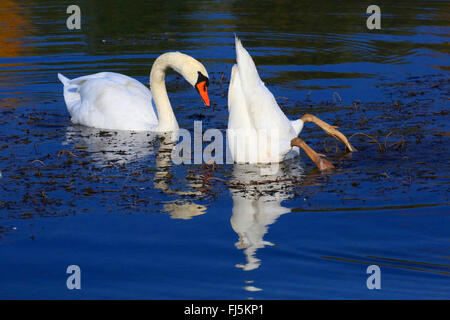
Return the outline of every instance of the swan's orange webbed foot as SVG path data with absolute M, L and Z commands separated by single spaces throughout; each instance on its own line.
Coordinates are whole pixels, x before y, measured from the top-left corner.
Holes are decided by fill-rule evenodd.
M 324 171 L 333 169 L 335 168 L 333 164 L 324 158 L 323 157 L 319 157 L 316 163 L 316 165 L 320 171 Z
M 331 136 L 344 143 L 349 151 L 353 152 L 357 151 L 350 143 L 346 137 L 341 132 L 337 130 L 338 126 L 334 126 L 327 123 L 315 116 L 310 114 L 306 114 L 300 119 L 304 122 L 312 122 L 319 126 L 320 127 Z
M 334 168 L 334 165 L 324 158 L 326 157 L 322 154 L 317 153 L 305 143 L 302 139 L 297 137 L 291 140 L 291 147 L 296 146 L 302 148 L 312 161 L 316 164 L 317 168 L 321 171 L 324 171 L 329 170 Z

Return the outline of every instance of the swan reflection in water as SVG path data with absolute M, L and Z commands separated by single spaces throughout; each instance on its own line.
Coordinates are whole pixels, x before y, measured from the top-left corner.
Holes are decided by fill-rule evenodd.
M 187 184 L 175 189 L 171 188 L 173 177 L 171 171 L 173 163 L 171 159 L 172 150 L 178 140 L 178 132 L 167 133 L 163 133 L 132 131 L 119 131 L 105 130 L 80 126 L 69 126 L 66 131 L 66 139 L 62 144 L 66 146 L 70 145 L 74 152 L 87 154 L 87 157 L 98 167 L 109 168 L 117 166 L 132 165 L 134 164 L 139 165 L 139 160 L 151 161 L 155 163 L 155 170 L 153 182 L 153 187 L 168 195 L 172 195 L 180 197 L 186 196 L 190 197 L 203 195 L 198 189 L 202 185 L 198 182 L 199 177 L 192 177 Z M 166 202 L 163 206 L 163 210 L 170 214 L 171 218 L 176 219 L 189 219 L 195 216 L 206 213 L 206 207 L 195 203 L 189 200 L 178 199 Z M 156 159 L 148 159 L 154 155 Z
M 161 190 L 164 194 L 173 196 L 177 199 L 164 202 L 163 209 L 174 219 L 188 219 L 206 213 L 206 206 L 195 203 L 191 199 L 200 199 L 205 196 L 202 190 L 205 186 L 201 174 L 195 173 L 187 173 L 182 186 L 172 173 L 173 165 L 171 154 L 178 139 L 178 135 L 168 134 L 164 135 L 147 132 L 109 131 L 77 126 L 72 126 L 67 128 L 65 145 L 72 145 L 74 150 L 87 153 L 97 166 L 120 166 L 135 163 L 143 163 L 138 160 L 154 161 L 155 172 L 153 182 L 153 189 Z M 244 270 L 252 270 L 259 267 L 260 261 L 256 256 L 257 250 L 266 246 L 273 246 L 271 242 L 264 240 L 269 227 L 282 215 L 288 213 L 290 209 L 282 206 L 281 202 L 293 197 L 294 184 L 302 183 L 305 177 L 303 169 L 298 160 L 294 159 L 277 164 L 265 165 L 234 164 L 231 178 L 227 182 L 233 201 L 232 216 L 230 220 L 232 228 L 238 235 L 238 241 L 236 247 L 244 250 L 247 263 L 236 265 Z M 147 159 L 152 156 L 156 158 Z
M 100 167 L 105 167 L 113 165 L 124 165 L 141 159 L 154 154 L 157 150 L 157 146 L 156 142 L 157 134 L 153 132 L 125 131 L 117 131 L 105 130 L 81 126 L 68 126 L 66 132 L 66 139 L 62 145 L 73 145 L 74 149 L 80 152 L 84 152 L 88 153 L 90 158 Z
M 257 250 L 266 246 L 273 246 L 274 244 L 263 239 L 270 225 L 272 224 L 282 215 L 290 212 L 290 209 L 282 206 L 281 202 L 292 197 L 294 185 L 302 180 L 304 176 L 303 170 L 298 161 L 287 161 L 282 163 L 269 165 L 251 165 L 235 164 L 232 177 L 229 186 L 233 202 L 232 216 L 230 220 L 232 228 L 238 235 L 238 242 L 235 244 L 238 249 L 243 249 L 246 259 L 246 263 L 235 265 L 247 271 L 254 270 L 260 266 L 260 261 L 256 256 Z
M 163 191 L 165 194 L 174 195 L 180 198 L 186 197 L 195 198 L 199 198 L 203 196 L 203 194 L 200 190 L 203 185 L 200 181 L 201 177 L 198 175 L 189 175 L 190 179 L 181 188 L 178 184 L 176 190 L 170 186 L 174 184 L 172 181 L 174 176 L 169 172 L 173 164 L 171 155 L 176 143 L 172 142 L 174 139 L 168 139 L 168 142 L 164 141 L 160 143 L 160 147 L 156 156 L 156 165 L 157 171 L 154 178 L 154 188 Z M 207 209 L 206 206 L 198 204 L 189 200 L 181 200 L 177 199 L 164 204 L 163 209 L 166 212 L 170 214 L 171 218 L 176 219 L 181 219 L 186 220 L 199 215 L 205 214 Z

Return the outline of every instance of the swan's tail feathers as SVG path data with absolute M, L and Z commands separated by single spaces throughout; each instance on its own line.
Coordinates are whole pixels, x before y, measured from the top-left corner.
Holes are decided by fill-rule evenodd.
M 298 136 L 302 130 L 304 125 L 304 123 L 302 119 L 300 119 L 291 121 L 290 122 L 295 132 L 295 135 Z
M 64 86 L 63 90 L 64 98 L 66 105 L 67 109 L 72 116 L 74 110 L 76 106 L 80 104 L 80 95 L 77 89 L 77 86 L 70 82 L 72 81 L 60 73 L 58 73 L 58 77 L 61 82 Z
M 254 62 L 250 55 L 247 51 L 243 46 L 239 38 L 235 35 L 236 57 L 238 66 L 241 80 L 244 87 L 249 88 L 256 88 L 262 82 L 260 78 Z
M 71 79 L 69 79 L 60 73 L 58 73 L 58 77 L 59 79 L 63 84 L 64 85 L 68 85 L 68 84 L 70 80 Z

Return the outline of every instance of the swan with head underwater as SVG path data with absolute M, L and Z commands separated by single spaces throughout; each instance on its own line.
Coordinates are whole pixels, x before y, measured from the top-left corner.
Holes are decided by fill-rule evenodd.
M 302 129 L 305 122 L 312 122 L 316 124 L 329 134 L 344 143 L 350 152 L 356 151 L 343 134 L 337 130 L 335 126 L 330 125 L 311 114 L 305 114 L 301 119 L 290 121 L 279 107 L 273 94 L 269 91 L 260 78 L 254 62 L 248 52 L 242 45 L 239 39 L 235 36 L 236 54 L 237 64 L 233 65 L 228 95 L 229 120 L 228 124 L 227 137 L 230 152 L 234 162 L 239 163 L 276 163 L 299 155 L 299 147 L 303 149 L 305 152 L 321 171 L 334 168 L 332 164 L 326 160 L 324 155 L 317 153 L 312 149 L 298 136 Z
M 179 127 L 168 97 L 165 84 L 165 75 L 167 68 L 171 68 L 180 74 L 197 90 L 206 106 L 210 105 L 207 89 L 209 82 L 208 74 L 204 66 L 198 61 L 188 55 L 178 52 L 169 52 L 163 54 L 156 59 L 152 67 L 150 75 L 150 90 L 140 82 L 122 74 L 111 72 L 102 72 L 77 78 L 70 80 L 61 74 L 57 74 L 64 87 L 64 98 L 73 123 L 101 129 L 116 130 L 150 131 L 165 132 L 176 131 Z M 152 98 L 155 104 L 156 112 L 151 102 Z

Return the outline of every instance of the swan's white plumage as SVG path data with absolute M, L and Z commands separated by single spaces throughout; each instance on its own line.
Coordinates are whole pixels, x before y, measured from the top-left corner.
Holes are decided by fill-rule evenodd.
M 260 78 L 255 65 L 250 55 L 242 45 L 240 40 L 236 37 L 235 42 L 236 48 L 237 64 L 233 67 L 228 95 L 229 117 L 227 136 L 229 141 L 230 152 L 235 162 L 240 163 L 268 163 L 279 162 L 298 155 L 299 151 L 297 147 L 292 148 L 290 143 L 293 138 L 297 137 L 303 127 L 303 120 L 290 121 L 279 107 L 273 94 L 269 91 Z
M 159 56 L 154 62 L 150 74 L 150 90 L 137 80 L 121 74 L 110 72 L 103 72 L 70 80 L 62 75 L 57 74 L 64 87 L 64 95 L 67 107 L 72 117 L 72 122 L 83 125 L 102 129 L 144 131 L 171 132 L 178 130 L 178 123 L 176 119 L 166 91 L 165 80 L 166 69 L 170 68 L 181 74 L 192 86 L 196 86 L 201 74 L 204 78 L 208 78 L 208 74 L 204 66 L 194 58 L 180 52 L 168 52 Z M 202 92 L 199 92 L 205 104 L 209 104 L 206 85 L 201 88 Z M 156 106 L 152 106 L 152 98 Z
M 121 74 L 110 72 L 103 72 L 81 77 L 70 80 L 58 73 L 59 80 L 64 84 L 64 98 L 73 123 L 102 129 L 121 130 L 150 130 L 158 125 L 158 120 L 152 102 L 152 96 L 150 90 L 137 80 Z

